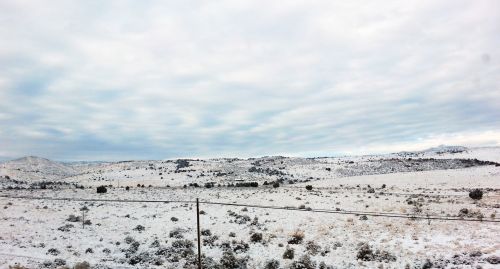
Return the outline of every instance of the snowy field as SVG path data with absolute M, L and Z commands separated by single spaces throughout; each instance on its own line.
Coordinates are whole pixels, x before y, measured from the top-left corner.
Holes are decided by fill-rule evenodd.
M 0 268 L 196 268 L 197 252 L 196 207 L 192 200 L 200 199 L 203 262 L 205 268 L 500 268 L 500 222 L 500 166 L 500 148 L 451 148 L 443 147 L 422 152 L 331 158 L 299 158 L 267 157 L 254 159 L 170 160 L 109 163 L 59 163 L 35 157 L 29 157 L 0 164 L 0 219 Z M 481 200 L 470 199 L 469 191 L 480 188 L 484 194 Z M 96 187 L 106 185 L 106 193 L 96 193 Z M 249 182 L 256 182 L 259 187 L 242 187 Z M 208 204 L 204 202 L 217 202 L 236 205 Z M 53 199 L 26 199 L 26 197 L 44 197 Z M 87 208 L 84 219 L 82 213 L 83 206 Z M 263 208 L 254 206 L 272 206 L 276 208 Z M 55 200 L 68 197 L 74 200 Z

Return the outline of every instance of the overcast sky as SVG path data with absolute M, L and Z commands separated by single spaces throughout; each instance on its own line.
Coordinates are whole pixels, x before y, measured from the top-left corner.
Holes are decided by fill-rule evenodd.
M 369 1 L 255 1 L 218 0 L 214 1 L 67 1 L 0 0 L 0 159 L 36 155 L 59 160 L 108 160 L 230 156 L 241 157 L 270 155 L 317 156 L 418 150 L 442 144 L 477 146 L 500 145 L 500 0 Z

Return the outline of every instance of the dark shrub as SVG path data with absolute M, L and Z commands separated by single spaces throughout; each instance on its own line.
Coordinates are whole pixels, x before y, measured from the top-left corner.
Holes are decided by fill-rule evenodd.
M 66 224 L 66 225 L 59 227 L 58 230 L 61 231 L 66 232 L 70 231 L 71 228 L 74 228 L 74 225 L 72 224 Z
M 369 261 L 373 260 L 374 256 L 373 252 L 369 245 L 367 243 L 363 243 L 360 247 L 357 254 L 357 259 L 365 261 Z
M 187 240 L 177 240 L 172 242 L 172 247 L 177 248 L 190 248 L 194 247 L 194 243 L 192 241 L 185 239 Z
M 263 237 L 262 234 L 263 233 L 255 233 L 251 235 L 250 240 L 252 242 L 261 242 Z
M 49 254 L 55 256 L 59 255 L 60 253 L 60 251 L 54 248 L 50 248 L 47 252 L 47 254 Z
M 483 193 L 483 191 L 479 189 L 476 189 L 469 192 L 469 197 L 475 200 L 479 200 L 482 199 Z
M 306 245 L 306 249 L 309 254 L 314 256 L 315 255 L 319 253 L 321 249 L 321 247 L 313 241 L 308 241 Z
M 294 261 L 290 266 L 289 268 L 292 269 L 316 269 L 316 263 L 313 261 L 311 259 L 309 255 L 303 255 L 298 261 Z
M 268 261 L 267 261 L 265 266 L 264 269 L 279 269 L 279 265 L 280 265 L 279 261 L 273 259 Z
M 428 269 L 432 268 L 433 264 L 432 263 L 428 258 L 422 266 L 422 269 Z
M 233 253 L 229 251 L 225 251 L 227 252 L 224 252 L 220 261 L 220 263 L 224 269 L 225 268 L 232 269 L 247 268 L 247 260 L 244 258 L 238 259 Z
M 175 228 L 174 230 L 169 233 L 169 237 L 171 238 L 182 239 L 184 237 L 183 234 L 184 233 L 187 231 L 181 228 Z
M 310 190 L 309 191 L 313 189 L 312 185 L 306 185 L 306 190 Z
M 177 170 L 188 167 L 190 166 L 189 161 L 184 159 L 177 159 L 175 163 L 177 164 L 176 169 Z
M 275 182 L 274 184 L 273 182 L 273 187 L 276 188 L 277 188 L 281 185 L 277 182 Z
M 141 225 L 137 225 L 133 230 L 138 231 L 140 232 L 145 230 L 145 227 Z
M 175 217 L 171 217 L 171 221 L 176 222 L 179 220 L 179 219 Z
M 107 191 L 106 187 L 104 186 L 100 186 L 98 187 L 97 188 L 97 193 L 106 193 Z
M 130 189 L 129 185 L 128 187 L 127 185 L 125 189 L 128 191 Z
M 287 247 L 283 255 L 283 259 L 293 259 L 294 257 L 294 250 L 293 248 L 289 248 Z
M 70 214 L 68 218 L 67 217 L 66 221 L 73 222 L 77 222 L 81 221 L 81 218 L 78 216 L 76 216 L 72 214 Z

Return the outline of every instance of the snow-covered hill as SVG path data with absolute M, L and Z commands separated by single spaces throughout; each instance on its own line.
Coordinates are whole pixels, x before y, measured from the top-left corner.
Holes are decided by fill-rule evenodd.
M 1 163 L 0 164 L 0 175 L 7 176 L 13 179 L 24 180 L 40 180 L 44 179 L 51 180 L 61 179 L 78 174 L 78 171 L 72 167 L 68 166 L 64 164 L 47 159 L 33 156 L 29 156 Z

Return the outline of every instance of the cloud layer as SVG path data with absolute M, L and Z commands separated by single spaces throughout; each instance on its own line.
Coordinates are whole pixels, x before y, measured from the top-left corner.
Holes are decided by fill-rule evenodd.
M 7 0 L 0 2 L 0 151 L 0 157 L 15 157 L 29 154 L 64 160 L 149 159 L 183 157 L 286 155 L 332 155 L 346 153 L 370 153 L 422 148 L 442 143 L 472 145 L 500 145 L 500 3 L 495 1 L 386 1 L 382 4 L 372 1 L 126 1 L 31 1 Z

